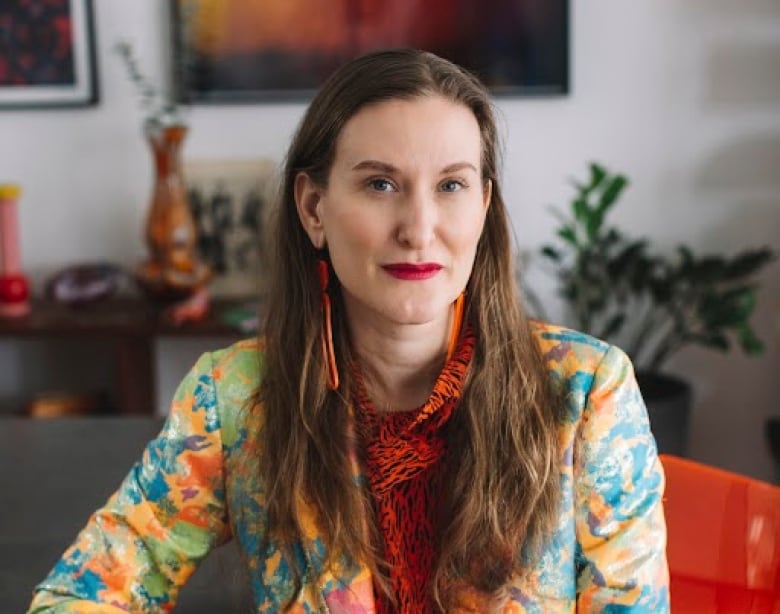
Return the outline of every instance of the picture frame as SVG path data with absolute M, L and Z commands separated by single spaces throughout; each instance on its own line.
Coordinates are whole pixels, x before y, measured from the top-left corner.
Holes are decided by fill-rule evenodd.
M 495 96 L 566 95 L 569 90 L 569 0 L 344 0 L 335 0 L 324 5 L 318 0 L 171 0 L 173 68 L 178 101 L 185 103 L 243 103 L 306 100 L 338 66 L 358 55 L 382 48 L 414 47 L 429 50 L 476 73 Z
M 270 158 L 259 157 L 255 158 L 185 158 L 182 163 L 188 201 L 195 225 L 199 258 L 209 266 L 212 272 L 209 289 L 213 297 L 232 298 L 256 297 L 261 294 L 267 281 L 263 276 L 267 268 L 262 266 L 267 257 L 268 218 L 277 187 L 277 162 Z
M 0 109 L 24 109 L 89 106 L 98 103 L 99 97 L 95 45 L 94 13 L 92 0 L 50 0 L 46 3 L 34 2 L 11 2 L 3 12 L 5 19 L 0 22 L 0 55 L 6 60 L 0 67 Z

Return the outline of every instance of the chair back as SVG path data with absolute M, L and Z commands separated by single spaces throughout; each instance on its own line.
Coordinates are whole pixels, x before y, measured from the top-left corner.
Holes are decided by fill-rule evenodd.
M 664 502 L 668 534 L 667 554 L 670 568 L 671 611 L 677 614 L 695 613 L 726 614 L 780 614 L 780 487 L 675 456 L 661 455 L 667 481 Z

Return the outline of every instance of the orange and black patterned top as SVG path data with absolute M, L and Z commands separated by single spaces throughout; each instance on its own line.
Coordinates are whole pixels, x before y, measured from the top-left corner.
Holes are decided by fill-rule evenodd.
M 431 575 L 437 557 L 436 532 L 446 448 L 445 426 L 457 405 L 472 356 L 476 337 L 472 327 L 466 327 L 453 354 L 438 377 L 428 401 L 420 407 L 411 411 L 379 413 L 368 397 L 359 369 L 354 367 L 357 399 L 356 426 L 360 438 L 368 484 L 373 497 L 377 520 L 384 542 L 384 556 L 389 565 L 389 579 L 397 601 L 394 607 L 375 586 L 376 612 L 434 612 L 430 589 Z

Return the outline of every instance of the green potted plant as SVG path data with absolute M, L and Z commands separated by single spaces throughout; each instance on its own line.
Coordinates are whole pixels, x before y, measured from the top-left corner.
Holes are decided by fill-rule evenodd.
M 607 223 L 607 216 L 629 183 L 625 176 L 611 172 L 599 164 L 591 163 L 588 182 L 574 182 L 575 193 L 567 212 L 553 210 L 559 221 L 556 245 L 543 245 L 541 252 L 546 262 L 550 263 L 558 280 L 560 293 L 571 313 L 573 327 L 620 346 L 629 354 L 636 368 L 638 381 L 649 410 L 652 427 L 661 452 L 684 455 L 691 395 L 690 386 L 685 380 L 663 372 L 663 368 L 671 356 L 684 347 L 694 344 L 727 352 L 735 343 L 751 356 L 764 349 L 749 321 L 756 305 L 756 287 L 750 278 L 775 256 L 769 248 L 748 249 L 730 257 L 719 255 L 696 256 L 688 246 L 679 246 L 673 254 L 662 254 L 652 249 L 647 239 L 629 238 L 618 228 Z

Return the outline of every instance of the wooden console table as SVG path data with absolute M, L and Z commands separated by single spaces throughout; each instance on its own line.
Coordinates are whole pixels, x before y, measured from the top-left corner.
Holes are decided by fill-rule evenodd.
M 251 299 L 237 300 L 212 300 L 210 311 L 205 319 L 176 326 L 163 315 L 160 306 L 141 299 L 118 298 L 78 308 L 73 308 L 49 301 L 39 300 L 33 302 L 31 313 L 27 317 L 0 320 L 0 338 L 83 338 L 108 340 L 114 345 L 118 378 L 117 404 L 120 414 L 152 415 L 155 411 L 156 400 L 154 340 L 159 337 L 191 338 L 196 337 L 221 336 L 238 338 L 251 336 L 224 322 L 223 318 L 227 311 L 241 308 L 251 303 Z

